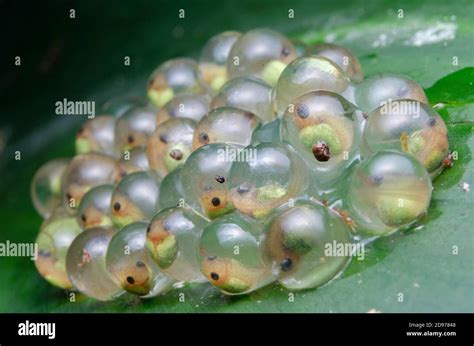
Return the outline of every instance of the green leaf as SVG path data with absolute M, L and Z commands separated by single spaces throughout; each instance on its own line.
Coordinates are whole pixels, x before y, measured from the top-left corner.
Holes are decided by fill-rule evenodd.
M 368 247 L 364 260 L 354 259 L 341 277 L 318 289 L 290 292 L 275 284 L 246 296 L 226 297 L 207 284 L 185 286 L 153 299 L 143 300 L 129 295 L 115 302 L 102 303 L 80 296 L 72 304 L 67 293 L 51 286 L 38 275 L 31 259 L 18 257 L 0 258 L 0 312 L 113 312 L 364 312 L 368 311 L 397 312 L 466 312 L 474 310 L 474 291 L 473 190 L 465 191 L 462 183 L 474 184 L 474 164 L 472 160 L 474 119 L 473 78 L 474 54 L 472 42 L 474 31 L 470 14 L 474 10 L 472 1 L 401 1 L 394 5 L 392 1 L 369 2 L 361 0 L 339 2 L 313 1 L 281 1 L 264 4 L 248 0 L 236 2 L 197 1 L 186 7 L 186 21 L 178 21 L 175 15 L 182 4 L 169 2 L 144 2 L 140 5 L 109 2 L 78 4 L 75 29 L 67 21 L 50 18 L 46 27 L 33 30 L 27 28 L 18 34 L 37 48 L 28 60 L 37 62 L 44 58 L 40 44 L 49 33 L 72 32 L 47 42 L 46 47 L 61 52 L 57 68 L 43 75 L 30 63 L 18 75 L 19 82 L 10 86 L 1 97 L 0 113 L 10 115 L 1 119 L 0 143 L 7 142 L 0 157 L 0 195 L 2 199 L 0 241 L 34 242 L 41 222 L 29 199 L 29 184 L 36 169 L 47 160 L 60 156 L 72 156 L 74 151 L 74 134 L 84 119 L 54 116 L 54 102 L 66 98 L 78 100 L 94 100 L 99 104 L 113 96 L 124 94 L 144 94 L 148 74 L 161 61 L 179 55 L 195 56 L 208 37 L 224 29 L 247 30 L 256 27 L 270 27 L 308 44 L 331 41 L 351 48 L 360 59 L 366 75 L 383 72 L 399 72 L 411 76 L 425 88 L 431 104 L 445 104 L 438 111 L 447 123 L 451 150 L 458 154 L 453 167 L 445 170 L 434 183 L 433 198 L 428 215 L 413 229 L 377 240 Z M 131 56 L 132 66 L 123 67 L 123 56 Z M 208 21 L 210 8 L 219 8 L 219 13 Z M 288 8 L 295 9 L 295 19 L 288 19 Z M 22 160 L 14 160 L 15 151 L 21 151 Z M 179 293 L 185 293 L 185 303 L 178 302 Z M 289 293 L 295 293 L 294 303 L 289 301 Z M 399 18 L 399 9 L 403 9 L 403 18 Z M 404 302 L 397 301 L 401 292 Z M 458 66 L 452 63 L 457 56 Z

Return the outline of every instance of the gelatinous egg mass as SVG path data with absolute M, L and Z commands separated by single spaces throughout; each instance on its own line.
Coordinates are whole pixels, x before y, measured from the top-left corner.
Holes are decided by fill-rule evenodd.
M 149 221 L 158 209 L 159 197 L 159 185 L 161 180 L 155 172 L 150 171 L 133 173 L 122 179 L 113 192 L 111 203 L 110 205 L 113 223 L 119 229 L 133 222 L 140 221 Z
M 277 211 L 269 223 L 266 230 L 263 245 L 265 255 L 272 263 L 272 270 L 279 278 L 279 282 L 288 289 L 304 289 L 317 287 L 327 282 L 336 276 L 351 259 L 351 241 L 349 228 L 340 216 L 323 205 L 308 201 L 298 201 L 294 206 L 283 208 Z M 340 251 L 341 247 L 347 251 Z
M 272 91 L 272 87 L 262 80 L 252 76 L 236 77 L 225 84 L 224 84 L 217 95 L 212 100 L 210 107 L 213 109 L 228 106 L 234 107 L 254 113 L 264 122 L 271 121 L 275 115 L 273 107 Z
M 98 226 L 112 226 L 110 206 L 113 192 L 115 188 L 114 185 L 108 184 L 104 184 L 93 188 L 85 194 L 82 200 L 77 214 L 77 218 L 79 223 L 83 229 Z
M 241 76 L 250 75 L 262 78 L 270 85 L 275 85 L 281 72 L 285 66 L 296 58 L 296 51 L 292 44 L 288 39 L 277 32 L 267 29 L 254 29 L 243 34 L 234 44 L 229 54 L 227 65 L 227 70 L 229 78 L 233 78 Z
M 62 193 L 63 205 L 72 213 L 77 210 L 84 195 L 93 187 L 104 184 L 111 184 L 118 180 L 119 176 L 119 168 L 117 163 L 112 157 L 98 154 L 82 154 L 74 157 L 67 167 L 63 175 L 61 191 Z
M 52 212 L 61 202 L 61 194 L 62 176 L 69 162 L 69 159 L 62 158 L 49 161 L 41 166 L 36 172 L 33 178 L 30 189 L 31 197 L 33 205 L 38 213 L 44 218 L 48 218 Z
M 147 149 L 147 156 L 151 168 L 163 176 L 172 171 L 184 163 L 192 151 L 193 137 L 196 126 L 196 122 L 190 119 L 180 118 L 172 118 L 159 125 L 157 129 L 149 139 Z
M 412 223 L 417 220 L 426 213 L 430 203 L 432 188 L 430 176 L 424 167 L 416 158 L 411 155 L 391 150 L 383 150 L 376 153 L 363 161 L 352 174 L 349 183 L 349 187 L 345 199 L 350 217 L 354 220 L 356 229 L 363 233 L 378 235 L 388 234 Z
M 236 161 L 232 166 L 229 179 L 229 186 L 232 202 L 236 209 L 243 213 L 258 219 L 265 217 L 275 208 L 285 203 L 290 199 L 302 195 L 309 185 L 309 179 L 306 168 L 302 160 L 296 155 L 286 146 L 281 144 L 267 143 L 262 143 L 246 147 L 244 151 L 252 153 L 252 157 L 245 161 Z
M 148 137 L 155 131 L 156 125 L 156 118 L 157 110 L 152 106 L 142 107 L 132 108 L 117 120 L 115 130 L 115 144 L 120 153 L 137 147 L 146 145 Z
M 209 217 L 214 218 L 232 211 L 234 208 L 228 192 L 227 183 L 231 166 L 234 161 L 242 158 L 239 150 L 241 147 L 225 144 L 215 143 L 206 145 L 194 151 L 190 156 L 183 167 L 181 174 L 181 182 L 186 198 L 185 203 L 201 211 Z
M 241 36 L 241 32 L 231 31 L 225 31 L 210 38 L 201 51 L 201 55 L 199 61 L 199 68 L 201 72 L 203 80 L 215 90 L 218 90 L 228 80 L 226 66 L 229 54 L 232 47 L 237 40 Z
M 68 277 L 66 270 L 66 257 L 67 251 L 71 243 L 82 230 L 77 222 L 75 217 L 70 216 L 62 207 L 58 207 L 53 213 L 42 225 L 36 240 L 38 248 L 37 258 L 35 262 L 36 267 L 41 276 L 45 278 L 50 283 L 60 288 L 67 289 L 72 289 L 73 287 Z
M 433 177 L 440 173 L 443 167 L 443 160 L 448 156 L 449 148 L 446 125 L 438 113 L 429 106 L 414 100 L 405 99 L 392 101 L 378 108 L 369 114 L 365 127 L 363 137 L 364 139 L 363 144 L 364 154 L 369 155 L 380 150 L 391 149 L 402 151 L 414 155 L 425 167 Z
M 276 279 L 271 272 L 269 264 L 263 258 L 262 248 L 260 238 L 262 233 L 261 226 L 255 221 L 237 213 L 231 213 L 211 222 L 204 230 L 199 243 L 199 260 L 201 271 L 210 283 L 217 287 L 226 294 L 232 295 L 248 293 L 272 282 Z
M 200 94 L 205 93 L 206 89 L 203 82 L 198 68 L 198 64 L 193 59 L 185 58 L 175 58 L 177 59 L 172 59 L 160 65 L 157 69 L 152 72 L 148 82 L 148 97 L 154 104 L 160 107 L 164 105 L 176 95 L 185 93 Z
M 306 54 L 309 55 L 317 55 L 322 56 L 332 61 L 338 65 L 347 75 L 350 79 L 356 82 L 361 82 L 363 79 L 363 75 L 362 68 L 359 61 L 355 55 L 348 49 L 344 47 L 338 45 L 326 43 L 327 44 L 319 44 L 308 48 Z
M 170 289 L 175 280 L 163 273 L 157 265 L 152 259 L 146 245 L 146 238 L 148 223 L 142 222 L 135 222 L 126 226 L 114 235 L 110 242 L 106 256 L 106 267 L 112 278 L 115 283 L 126 291 L 144 297 L 152 297 L 165 292 Z
M 337 93 L 341 93 L 347 89 L 349 85 L 349 79 L 345 72 L 337 65 L 332 61 L 320 56 L 315 56 L 311 57 L 302 57 L 295 60 L 284 69 L 278 81 L 275 91 L 275 97 L 276 107 L 279 114 L 283 114 L 285 111 L 295 99 L 310 91 L 319 90 L 325 90 Z
M 208 113 L 210 100 L 209 96 L 205 95 L 186 94 L 182 94 L 176 96 L 161 108 L 157 115 L 157 124 L 159 125 L 169 119 L 174 118 L 187 118 L 199 122 L 201 118 Z
M 100 226 L 88 229 L 78 235 L 72 243 L 67 253 L 66 260 L 66 267 L 69 278 L 74 287 L 82 293 L 97 300 L 106 301 L 113 300 L 124 292 L 120 287 L 116 285 L 106 268 L 105 257 L 110 242 L 113 236 L 116 232 L 114 228 Z
M 116 120 L 114 116 L 102 115 L 88 121 L 81 127 L 76 136 L 75 146 L 76 146 L 76 154 L 84 154 L 92 152 L 104 154 L 112 156 L 117 156 L 118 152 L 115 146 L 115 122 Z
M 199 269 L 199 265 L 197 259 L 197 245 L 203 229 L 208 225 L 209 221 L 199 215 L 190 208 L 184 207 L 172 207 L 161 211 L 153 217 L 147 235 L 147 246 L 153 258 L 161 269 L 166 273 L 178 281 L 193 282 L 202 282 L 204 279 Z
M 409 99 L 416 100 L 422 103 L 428 104 L 427 98 L 421 86 L 407 76 L 401 74 L 387 73 L 380 73 L 367 78 L 361 83 L 356 86 L 355 91 L 355 100 L 358 107 L 365 112 L 371 112 L 386 102 L 401 99 Z
M 194 132 L 193 141 L 193 150 L 210 143 L 224 143 L 242 145 L 244 146 L 250 144 L 253 131 L 261 125 L 260 119 L 253 113 L 233 107 L 221 107 L 211 111 L 210 113 L 201 119 Z

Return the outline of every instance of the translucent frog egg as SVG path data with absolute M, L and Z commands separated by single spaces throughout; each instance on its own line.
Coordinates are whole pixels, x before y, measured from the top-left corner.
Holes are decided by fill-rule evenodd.
M 443 160 L 448 156 L 449 150 L 449 145 L 446 125 L 438 113 L 429 106 L 414 100 L 395 100 L 380 107 L 369 114 L 363 135 L 363 147 L 366 155 L 369 155 L 377 151 L 387 149 L 393 149 L 409 153 L 413 155 L 423 164 L 430 174 L 434 177 L 439 174 L 443 167 Z
M 312 170 L 316 173 L 320 186 L 324 189 L 336 186 L 334 182 L 355 162 L 359 160 L 360 127 L 358 123 L 363 116 L 353 105 L 340 96 L 332 92 L 319 90 L 308 93 L 294 100 L 292 105 L 286 111 L 281 122 L 281 135 L 282 139 L 289 142 L 298 152 Z
M 118 96 L 110 99 L 105 102 L 105 103 L 101 105 L 100 109 L 100 113 L 105 114 L 109 114 L 114 116 L 117 118 L 122 116 L 128 111 L 133 108 L 142 107 L 146 107 L 147 103 L 147 100 L 140 97 L 134 96 Z
M 231 31 L 226 31 L 211 37 L 202 49 L 199 61 L 199 67 L 204 81 L 211 86 L 213 90 L 219 90 L 222 85 L 227 81 L 227 75 L 226 66 L 229 54 L 232 47 L 237 40 L 241 36 L 241 32 Z
M 140 221 L 149 221 L 158 209 L 159 197 L 159 193 L 160 177 L 154 172 L 148 170 L 143 172 L 136 172 L 128 175 L 122 179 L 115 189 L 112 196 L 111 206 L 112 220 L 115 226 L 119 229 L 133 222 Z
M 54 159 L 42 165 L 36 172 L 31 183 L 30 192 L 33 205 L 38 213 L 44 218 L 48 218 L 52 212 L 61 202 L 61 190 L 62 176 L 70 160 L 63 158 L 59 159 Z
M 123 152 L 119 161 L 120 176 L 123 177 L 129 174 L 140 171 L 145 171 L 150 169 L 150 166 L 148 160 L 146 147 L 142 146 L 140 147 L 136 147 L 130 150 L 127 150 Z
M 280 115 L 290 106 L 295 99 L 310 91 L 321 90 L 325 90 L 337 93 L 341 93 L 347 89 L 350 84 L 350 80 L 344 71 L 336 64 L 332 61 L 320 56 L 314 56 L 312 57 L 302 57 L 297 59 L 287 66 L 282 73 L 275 89 L 275 101 L 277 110 Z
M 210 218 L 214 218 L 232 211 L 234 208 L 229 196 L 227 186 L 227 182 L 233 161 L 237 160 L 241 158 L 240 147 L 221 143 L 216 143 L 203 146 L 192 153 L 184 165 L 181 174 L 181 182 L 186 198 L 185 203 L 201 211 Z
M 209 96 L 205 95 L 182 94 L 176 96 L 159 110 L 157 117 L 157 124 L 159 125 L 169 119 L 174 118 L 187 118 L 199 122 L 201 118 L 209 112 L 209 106 L 210 100 Z
M 75 142 L 76 154 L 84 154 L 94 152 L 113 156 L 117 156 L 117 151 L 115 147 L 115 117 L 107 115 L 103 115 L 87 121 L 80 129 L 77 134 Z
M 200 74 L 197 63 L 193 59 L 185 58 L 175 58 L 167 61 L 160 65 L 157 69 L 152 72 L 148 82 L 148 97 L 154 104 L 160 107 L 164 105 L 176 95 L 184 93 L 201 94 L 207 92 L 206 88 Z
M 345 198 L 349 214 L 353 221 L 357 230 L 370 235 L 385 235 L 411 224 L 426 213 L 430 203 L 432 188 L 430 176 L 422 164 L 412 155 L 390 150 L 384 150 L 376 153 L 363 161 L 353 173 L 350 179 L 347 194 Z
M 75 156 L 68 165 L 63 175 L 61 191 L 62 193 L 63 205 L 72 213 L 76 211 L 79 206 L 84 195 L 92 188 L 99 185 L 113 183 L 119 179 L 119 168 L 117 163 L 112 157 L 99 154 L 92 153 L 90 154 L 84 154 Z
M 252 153 L 252 157 L 245 161 L 237 161 L 233 163 L 229 178 L 229 186 L 232 203 L 237 210 L 254 218 L 261 219 L 266 216 L 275 208 L 304 193 L 309 184 L 308 171 L 303 161 L 291 150 L 283 144 L 269 143 L 262 143 L 246 147 L 244 151 Z
M 249 144 L 254 130 L 261 126 L 261 122 L 257 115 L 250 112 L 233 107 L 221 107 L 213 110 L 207 115 L 201 119 L 194 132 L 193 145 L 193 150 L 210 143 L 222 143 L 235 144 L 245 146 Z
M 66 267 L 69 279 L 75 288 L 80 292 L 92 298 L 102 301 L 107 301 L 115 299 L 124 292 L 120 287 L 116 285 L 106 268 L 105 258 L 108 247 L 111 240 L 116 231 L 114 228 L 101 226 L 88 229 L 79 234 L 71 244 L 66 257 Z
M 142 222 L 135 222 L 126 226 L 114 235 L 111 240 L 106 255 L 106 267 L 115 284 L 126 291 L 140 296 L 144 298 L 153 297 L 163 293 L 170 289 L 175 281 L 170 277 L 161 271 L 157 264 L 152 259 L 146 245 L 148 223 Z
M 71 243 L 82 230 L 77 222 L 75 217 L 70 216 L 62 207 L 58 207 L 53 213 L 42 225 L 36 240 L 38 248 L 38 256 L 35 262 L 36 267 L 41 276 L 55 286 L 64 289 L 71 289 L 73 288 L 66 271 L 66 254 Z
M 183 166 L 180 166 L 165 176 L 162 181 L 160 185 L 159 194 L 160 198 L 159 202 L 160 208 L 164 208 L 173 207 L 180 205 L 184 205 L 186 200 L 183 188 L 181 182 L 181 173 Z
M 304 289 L 317 287 L 329 281 L 342 271 L 350 260 L 352 253 L 350 233 L 350 229 L 339 215 L 322 205 L 309 201 L 297 201 L 293 207 L 286 206 L 277 211 L 267 226 L 263 243 L 264 254 L 267 260 L 272 262 L 272 271 L 278 276 L 280 284 L 289 289 Z
M 355 88 L 355 101 L 359 108 L 365 112 L 371 112 L 386 102 L 401 99 L 410 99 L 419 101 L 423 103 L 428 104 L 427 98 L 421 86 L 416 82 L 407 76 L 401 74 L 387 73 L 380 73 L 367 78 Z
M 238 77 L 229 81 L 220 89 L 218 94 L 213 98 L 210 107 L 212 109 L 226 106 L 230 106 L 254 113 L 264 122 L 271 121 L 275 116 L 273 108 L 272 91 L 272 87 L 263 81 L 255 77 L 249 76 Z
M 262 230 L 260 225 L 255 221 L 245 216 L 233 212 L 211 222 L 203 231 L 199 244 L 199 262 L 201 271 L 209 282 L 218 288 L 224 293 L 230 295 L 235 295 L 249 293 L 274 281 L 275 278 L 271 271 L 269 263 L 264 260 L 261 242 Z
M 184 163 L 192 151 L 193 140 L 193 136 L 196 126 L 196 122 L 190 119 L 182 118 L 173 118 L 162 123 L 150 137 L 148 141 L 147 150 L 147 156 L 151 168 L 163 176 L 172 171 Z
M 97 226 L 112 226 L 110 206 L 113 192 L 115 188 L 113 184 L 103 184 L 95 187 L 88 191 L 84 196 L 79 207 L 77 217 L 79 223 L 83 229 L 85 229 Z
M 320 44 L 313 46 L 309 47 L 306 52 L 307 55 L 317 55 L 322 56 L 332 61 L 338 65 L 347 75 L 350 79 L 356 82 L 361 82 L 363 79 L 363 75 L 362 68 L 359 61 L 355 55 L 348 49 L 344 47 L 338 45 L 326 43 L 327 44 Z
M 152 106 L 147 106 L 145 107 L 132 108 L 121 117 L 117 119 L 115 131 L 115 144 L 120 153 L 141 146 L 146 146 L 148 138 L 155 130 L 156 126 L 156 118 L 157 110 Z
M 254 29 L 246 33 L 239 38 L 232 47 L 227 63 L 227 72 L 230 79 L 241 76 L 252 75 L 261 78 L 271 85 L 275 85 L 281 72 L 285 67 L 288 64 L 296 58 L 296 52 L 292 43 L 285 37 L 277 32 L 267 29 Z
M 147 234 L 147 246 L 153 258 L 160 268 L 170 276 L 179 281 L 190 282 L 203 282 L 205 280 L 200 271 L 197 256 L 197 245 L 202 232 L 209 222 L 204 218 L 200 216 L 190 208 L 184 207 L 172 207 L 161 211 L 152 218 Z

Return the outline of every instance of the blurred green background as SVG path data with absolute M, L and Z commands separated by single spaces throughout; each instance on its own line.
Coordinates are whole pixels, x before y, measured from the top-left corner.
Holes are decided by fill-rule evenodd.
M 200 48 L 212 35 L 225 30 L 245 31 L 257 27 L 269 27 L 309 44 L 331 41 L 351 48 L 359 58 L 366 75 L 382 72 L 400 72 L 411 76 L 425 88 L 432 105 L 441 102 L 447 104 L 440 113 L 448 124 L 451 148 L 459 152 L 459 161 L 436 180 L 434 197 L 429 215 L 418 229 L 379 240 L 370 248 L 363 263 L 353 262 L 343 278 L 319 289 L 297 293 L 295 302 L 288 302 L 288 292 L 277 286 L 272 286 L 246 297 L 226 298 L 204 285 L 176 290 L 163 297 L 143 302 L 131 297 L 112 303 L 99 303 L 86 299 L 70 304 L 65 293 L 50 286 L 38 276 L 32 262 L 25 258 L 0 258 L 0 312 L 45 311 L 77 312 L 81 311 L 212 312 L 272 312 L 317 311 L 321 312 L 412 311 L 474 311 L 474 283 L 473 192 L 464 192 L 461 185 L 464 181 L 472 185 L 474 173 L 472 160 L 474 108 L 473 92 L 474 42 L 474 2 L 470 0 L 450 1 L 282 1 L 278 0 L 266 1 L 145 1 L 0 1 L 1 52 L 0 57 L 0 220 L 0 241 L 33 242 L 41 222 L 29 199 L 29 184 L 36 169 L 47 160 L 60 156 L 72 156 L 74 152 L 74 133 L 86 119 L 80 116 L 59 116 L 54 114 L 55 102 L 63 99 L 96 101 L 97 106 L 117 95 L 144 95 L 147 78 L 152 69 L 167 59 L 179 56 L 198 56 Z M 188 298 L 185 303 L 179 303 L 177 296 L 183 290 Z M 185 19 L 178 19 L 178 9 L 185 9 Z M 131 57 L 131 66 L 124 66 L 124 56 Z M 21 160 L 14 161 L 14 151 L 21 151 Z M 15 56 L 21 56 L 21 66 L 14 66 Z M 459 254 L 454 256 L 451 249 L 455 245 L 459 247 Z M 295 18 L 288 19 L 289 8 L 294 10 Z M 399 292 L 404 294 L 404 302 L 397 301 Z M 75 9 L 75 19 L 69 17 L 70 9 Z M 399 10 L 403 10 L 403 18 L 399 18 Z M 455 56 L 459 64 L 452 65 Z

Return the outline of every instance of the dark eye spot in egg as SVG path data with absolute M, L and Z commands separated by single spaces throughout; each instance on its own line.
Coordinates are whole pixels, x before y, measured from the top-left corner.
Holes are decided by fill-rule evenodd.
M 134 284 L 135 282 L 133 277 L 132 276 L 128 276 L 126 279 L 129 284 Z
M 219 198 L 217 197 L 213 197 L 215 198 L 212 198 L 211 202 L 213 206 L 217 206 L 216 207 L 220 205 L 221 202 Z
M 66 196 L 68 200 L 71 200 L 72 199 L 72 195 L 70 193 L 66 193 Z
M 293 261 L 289 258 L 284 258 L 280 263 L 280 267 L 282 271 L 287 271 L 291 270 L 293 263 Z
M 199 140 L 200 142 L 205 144 L 209 142 L 209 137 L 207 133 L 205 132 L 201 132 L 199 135 Z
M 312 152 L 317 161 L 324 162 L 325 162 L 329 160 L 331 156 L 329 146 L 327 146 L 325 142 L 321 141 L 315 144 L 314 144 L 312 148 Z
M 119 202 L 115 202 L 113 206 L 113 207 L 115 211 L 119 211 L 121 207 L 120 203 Z
M 169 156 L 173 159 L 177 161 L 179 161 L 183 158 L 183 154 L 181 150 L 177 149 L 173 149 L 169 154 Z
M 167 144 L 168 142 L 168 137 L 167 135 L 162 133 L 162 134 L 159 135 L 159 138 L 161 142 Z
M 38 256 L 45 257 L 50 257 L 51 255 L 51 253 L 45 250 L 39 250 L 38 254 L 40 255 Z
M 290 53 L 289 49 L 285 47 L 286 48 L 283 48 L 281 52 L 282 56 L 287 57 Z
M 308 117 L 310 113 L 309 111 L 309 107 L 305 104 L 302 103 L 298 105 L 296 109 L 297 114 L 299 117 L 304 119 Z
M 136 266 L 142 268 L 140 267 L 145 267 L 145 264 L 141 261 L 137 261 L 136 264 Z
M 216 281 L 219 280 L 219 275 L 217 273 L 213 272 L 211 272 L 210 275 L 211 278 Z
M 86 218 L 87 219 L 85 214 L 82 214 L 81 216 L 81 220 L 84 222 L 86 222 Z
M 428 120 L 428 124 L 431 128 L 432 127 L 436 124 L 436 119 L 434 117 L 430 117 Z
M 380 186 L 383 181 L 383 176 L 377 175 L 375 175 L 370 177 L 372 184 L 376 185 L 374 186 Z
M 134 141 L 134 137 L 131 135 L 130 134 L 127 138 L 129 144 L 133 143 Z
M 222 184 L 223 183 L 225 182 L 225 177 L 219 175 L 218 174 L 215 178 L 216 181 Z
M 250 187 L 246 185 L 240 185 L 237 190 L 238 193 L 241 194 L 242 194 L 246 193 L 250 191 Z
M 216 259 L 218 257 L 216 256 L 208 256 L 207 259 L 211 261 Z

